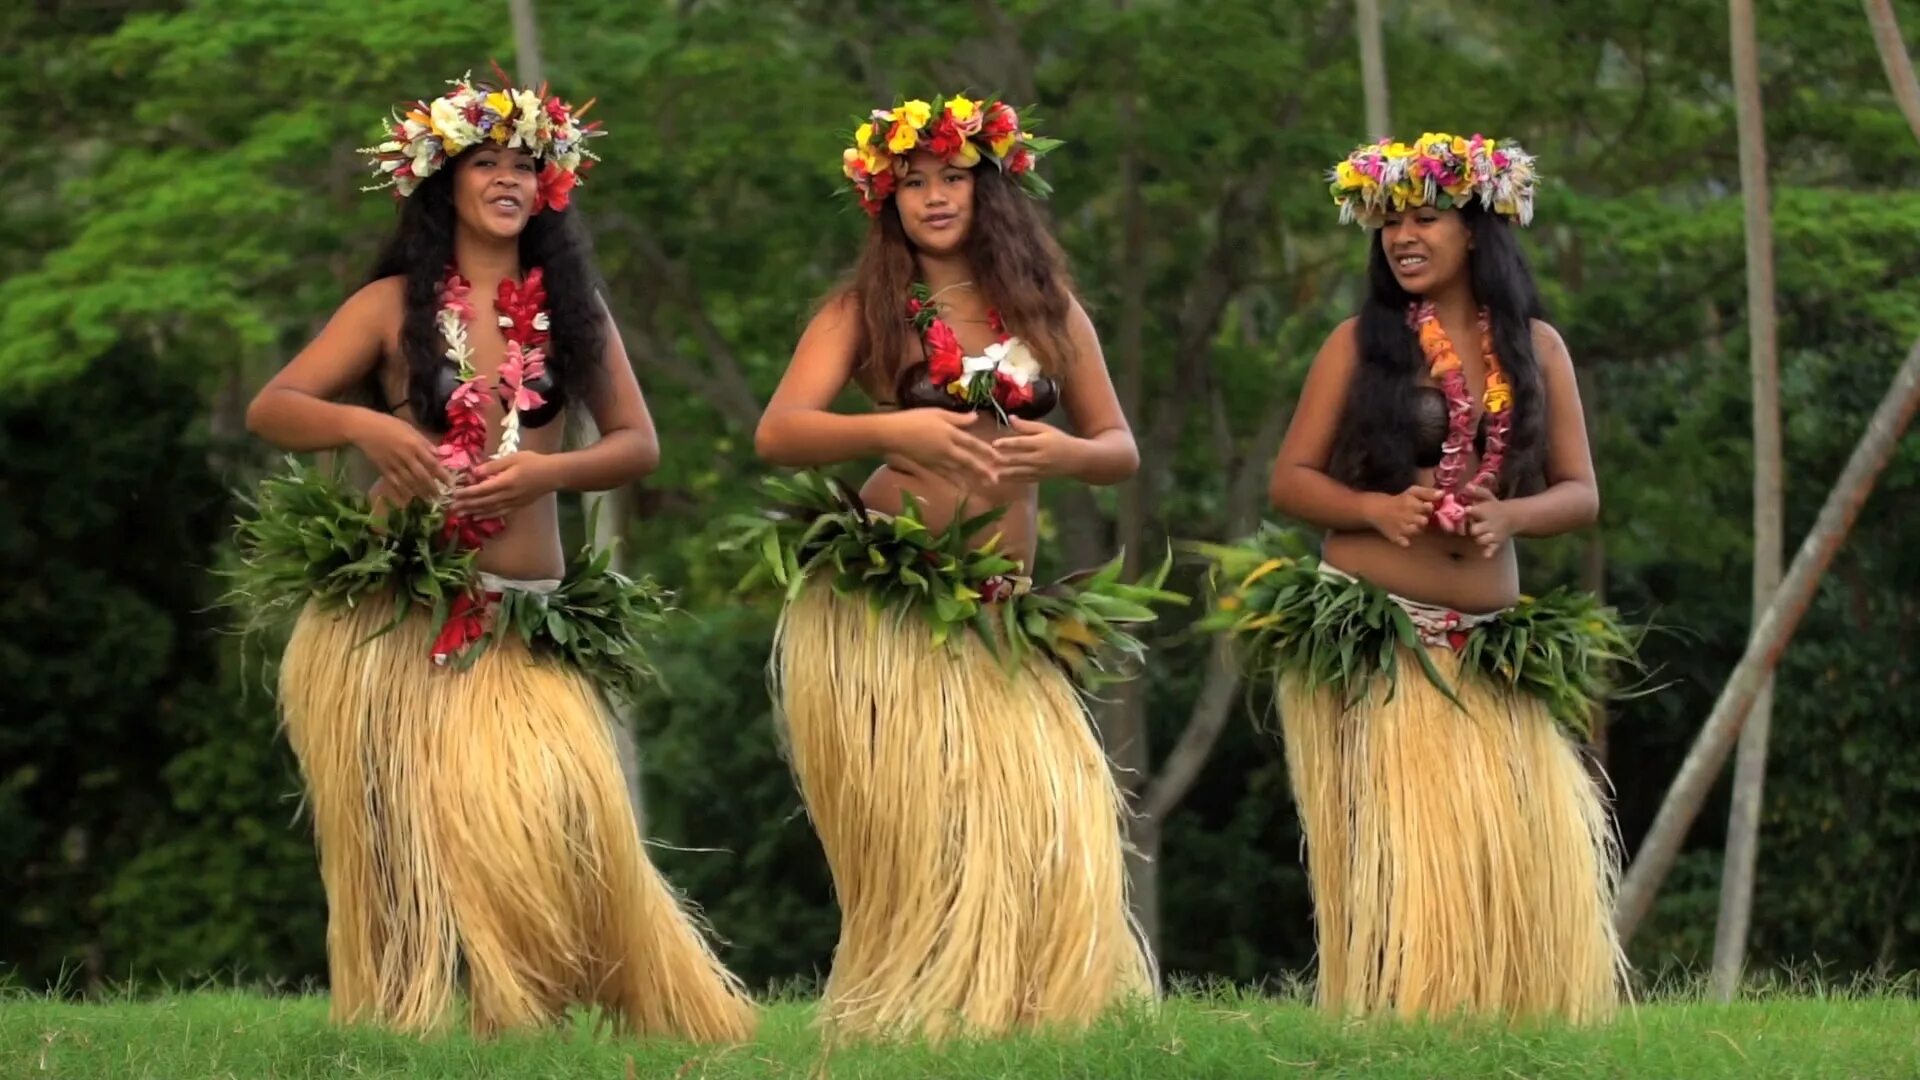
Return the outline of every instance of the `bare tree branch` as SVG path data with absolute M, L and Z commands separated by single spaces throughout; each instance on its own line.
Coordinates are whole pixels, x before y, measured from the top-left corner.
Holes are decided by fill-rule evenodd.
M 1920 404 L 1920 340 L 1916 340 L 1825 502 L 1812 530 L 1800 545 L 1782 585 L 1758 623 L 1742 657 L 1688 753 L 1620 888 L 1614 919 L 1622 943 L 1629 941 L 1644 919 L 1728 755 L 1752 705 L 1814 597 L 1822 575 L 1831 562 Z

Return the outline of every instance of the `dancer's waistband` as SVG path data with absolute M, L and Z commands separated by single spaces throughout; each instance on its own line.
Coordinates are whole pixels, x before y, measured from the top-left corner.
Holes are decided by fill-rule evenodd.
M 562 583 L 561 579 L 552 578 L 544 579 L 512 579 L 486 572 L 481 572 L 477 575 L 480 588 L 487 593 L 502 593 L 510 591 L 546 596 L 558 590 Z
M 1387 597 L 1408 614 L 1422 642 L 1430 646 L 1457 648 L 1459 643 L 1449 635 L 1463 633 L 1496 621 L 1502 612 L 1468 613 L 1441 606 L 1413 600 L 1387 591 Z M 1355 581 L 1361 580 L 1354 575 L 1321 561 L 1317 570 L 1324 576 L 1340 580 Z

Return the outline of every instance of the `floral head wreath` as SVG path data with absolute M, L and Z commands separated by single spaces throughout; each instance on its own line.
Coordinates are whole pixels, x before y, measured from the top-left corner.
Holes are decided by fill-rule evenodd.
M 1327 174 L 1342 223 L 1355 222 L 1366 228 L 1379 228 L 1388 213 L 1424 206 L 1450 210 L 1476 199 L 1485 209 L 1508 217 L 1523 227 L 1532 221 L 1536 178 L 1535 159 L 1516 143 L 1500 143 L 1477 134 L 1467 138 L 1443 133 L 1426 133 L 1412 146 L 1389 139 L 1359 147 Z
M 410 196 L 419 184 L 465 150 L 483 143 L 532 152 L 542 163 L 534 212 L 550 207 L 562 211 L 569 205 L 571 190 L 598 157 L 585 147 L 588 139 L 604 134 L 598 122 L 582 125 L 579 120 L 595 103 L 591 100 L 577 110 L 556 96 L 550 96 L 544 82 L 537 90 L 517 89 L 496 65 L 499 87 L 472 81 L 470 74 L 449 83 L 451 89 L 430 101 L 416 101 L 395 109 L 386 127 L 389 138 L 374 147 L 362 148 L 381 183 L 365 190 L 393 187 L 400 197 Z
M 1052 187 L 1034 171 L 1037 160 L 1062 143 L 1023 130 L 1017 110 L 997 99 L 976 99 L 961 95 L 950 98 L 938 109 L 921 99 L 908 100 L 889 109 L 875 110 L 856 127 L 852 145 L 843 152 L 843 170 L 867 214 L 876 216 L 887 198 L 892 195 L 912 151 L 925 150 L 960 168 L 973 168 L 985 160 L 1015 179 L 1030 197 L 1046 198 Z

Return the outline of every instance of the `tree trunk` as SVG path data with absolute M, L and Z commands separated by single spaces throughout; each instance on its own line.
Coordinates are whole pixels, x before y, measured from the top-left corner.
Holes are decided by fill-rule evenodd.
M 1892 92 L 1916 139 L 1920 141 L 1920 87 L 1890 0 L 1862 0 Z
M 1729 15 L 1745 224 L 1746 273 L 1752 395 L 1754 552 L 1753 605 L 1755 623 L 1763 616 L 1780 581 L 1782 554 L 1782 454 L 1779 409 L 1774 275 L 1764 119 L 1752 0 L 1730 0 Z M 1712 990 L 1719 1001 L 1731 1001 L 1742 977 L 1750 922 L 1771 719 L 1772 680 L 1762 682 L 1747 718 L 1738 747 L 1712 970 Z
M 1825 502 L 1813 528 L 1800 545 L 1783 583 L 1757 626 L 1712 713 L 1697 736 L 1622 883 L 1614 918 L 1623 943 L 1631 939 L 1646 915 L 1751 708 L 1813 598 L 1820 581 L 1920 404 L 1920 340 L 1916 340 Z
M 1387 72 L 1385 64 L 1380 0 L 1356 0 L 1355 20 L 1360 52 L 1365 108 L 1365 120 L 1369 140 L 1392 137 Z
M 533 0 L 509 0 L 510 14 L 516 48 L 516 80 L 522 87 L 537 88 L 544 80 L 544 69 L 538 40 L 536 15 Z

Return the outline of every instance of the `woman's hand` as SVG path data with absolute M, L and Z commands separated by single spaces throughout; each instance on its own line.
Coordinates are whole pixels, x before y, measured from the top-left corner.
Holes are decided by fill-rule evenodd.
M 1011 416 L 1008 421 L 1017 435 L 1001 439 L 995 445 L 1006 464 L 999 474 L 1002 481 L 1032 483 L 1046 478 L 1073 475 L 1079 470 L 1083 441 L 1049 424 Z
M 1482 547 L 1483 557 L 1492 558 L 1517 532 L 1518 526 L 1513 505 L 1499 499 L 1494 493 L 1479 485 L 1470 485 L 1465 492 L 1473 500 L 1467 510 L 1467 534 Z
M 397 416 L 361 409 L 349 437 L 351 442 L 362 451 L 380 472 L 385 492 L 402 504 L 415 498 L 432 503 L 453 481 L 452 476 L 438 460 L 435 445 L 415 427 Z
M 1397 495 L 1371 494 L 1364 514 L 1367 523 L 1387 539 L 1401 547 L 1410 547 L 1413 536 L 1426 529 L 1439 494 L 1435 489 L 1414 484 Z
M 1002 459 L 995 447 L 966 430 L 975 420 L 974 414 L 953 412 L 932 408 L 914 408 L 888 415 L 887 443 L 890 457 L 904 458 L 927 470 L 943 476 L 962 488 L 993 485 L 999 481 Z
M 555 466 L 550 456 L 530 451 L 522 451 L 484 462 L 472 470 L 469 483 L 455 492 L 450 509 L 460 516 L 478 518 L 501 517 L 559 489 Z

